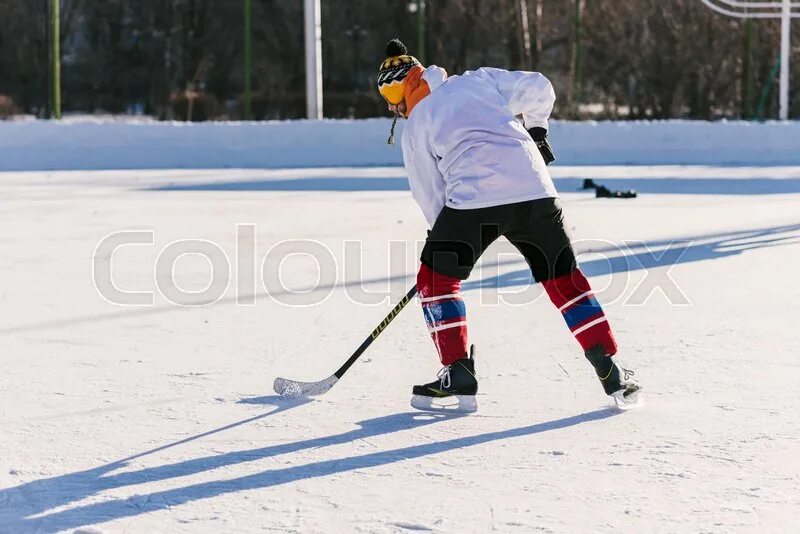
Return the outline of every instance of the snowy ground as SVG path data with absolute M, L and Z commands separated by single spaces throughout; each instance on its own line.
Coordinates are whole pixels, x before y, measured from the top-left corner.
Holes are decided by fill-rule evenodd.
M 321 380 L 345 359 L 411 284 L 415 265 L 414 242 L 426 235 L 423 221 L 405 188 L 401 168 L 281 170 L 59 172 L 0 173 L 2 243 L 0 297 L 0 532 L 538 532 L 787 532 L 800 530 L 800 351 L 798 345 L 800 238 L 800 167 L 561 167 L 554 171 L 574 238 L 618 336 L 624 359 L 646 386 L 647 407 L 624 415 L 611 411 L 593 374 L 551 303 L 529 284 L 523 263 L 499 243 L 465 289 L 472 340 L 479 347 L 480 412 L 466 417 L 423 416 L 408 409 L 410 384 L 431 379 L 439 366 L 416 304 L 408 307 L 332 392 L 312 402 L 286 402 L 271 393 L 274 376 Z M 113 281 L 120 290 L 145 292 L 141 295 L 103 294 L 110 300 L 152 298 L 152 305 L 120 306 L 102 298 L 93 284 L 93 256 L 106 235 L 123 230 L 152 231 L 152 243 L 121 247 L 113 257 Z M 644 192 L 636 201 L 601 200 L 575 190 L 583 177 Z M 173 242 L 190 238 L 216 242 L 213 278 L 208 260 Z M 94 276 L 102 281 L 110 249 L 100 246 Z

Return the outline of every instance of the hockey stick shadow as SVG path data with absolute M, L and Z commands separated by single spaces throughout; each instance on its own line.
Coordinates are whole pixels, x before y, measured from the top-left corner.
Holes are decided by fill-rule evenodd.
M 279 395 L 264 395 L 266 396 L 249 397 L 245 397 L 236 402 L 239 404 L 262 405 L 272 405 L 278 408 L 268 413 L 272 414 L 305 404 L 312 401 L 310 400 L 312 399 L 287 397 Z
M 314 478 L 385 465 L 506 439 L 533 435 L 612 417 L 617 411 L 607 408 L 543 423 L 383 451 L 344 458 L 337 458 L 264 471 L 232 479 L 215 480 L 126 498 L 93 503 L 32 518 L 33 512 L 20 513 L 16 524 L 12 523 L 18 533 L 33 530 L 40 532 L 53 532 L 135 516 L 152 511 L 245 490 L 262 489 Z M 339 444 L 460 417 L 443 414 L 422 414 L 415 412 L 393 415 L 369 420 L 359 423 L 359 429 L 340 434 L 257 449 L 195 459 L 179 463 L 100 477 L 90 493 L 98 493 L 103 490 L 173 478 L 286 453 Z M 81 483 L 66 476 L 61 491 L 74 491 L 72 484 Z M 22 487 L 12 488 L 23 494 L 30 494 L 30 488 Z M 40 514 L 53 507 L 49 504 Z M 71 497 L 66 503 L 79 500 Z
M 117 464 L 125 465 L 128 461 L 142 457 L 221 432 L 259 420 L 310 402 L 308 399 L 293 399 L 282 397 L 278 395 L 269 395 L 269 396 L 246 398 L 239 400 L 238 403 L 245 404 L 274 405 L 275 409 L 269 411 L 258 415 L 189 437 L 140 453 L 125 458 L 112 463 Z
M 283 454 L 341 444 L 361 439 L 405 430 L 459 417 L 464 414 L 425 414 L 418 412 L 400 413 L 359 422 L 359 428 L 343 433 L 254 449 L 196 458 L 175 463 L 145 468 L 135 471 L 114 472 L 125 468 L 129 461 L 149 455 L 267 417 L 312 401 L 305 399 L 288 399 L 275 394 L 270 396 L 244 398 L 238 403 L 249 404 L 269 404 L 277 407 L 273 410 L 106 464 L 92 469 L 50 478 L 37 480 L 0 491 L 0 527 L 7 525 L 13 528 L 13 532 L 55 532 L 66 528 L 60 519 L 51 522 L 48 517 L 32 518 L 54 508 L 69 505 L 105 491 L 150 482 L 154 482 L 201 473 L 223 467 L 237 465 Z M 81 515 L 76 524 L 86 525 L 92 523 L 91 516 Z

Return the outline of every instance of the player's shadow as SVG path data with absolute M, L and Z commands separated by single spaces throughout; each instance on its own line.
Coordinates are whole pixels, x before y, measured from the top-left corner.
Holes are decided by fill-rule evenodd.
M 124 468 L 129 460 L 167 448 L 162 447 L 92 469 L 51 478 L 38 480 L 0 491 L 0 504 L 9 511 L 0 511 L 0 523 L 11 532 L 55 532 L 137 515 L 234 492 L 277 486 L 301 480 L 323 477 L 354 470 L 375 467 L 500 440 L 531 435 L 565 428 L 610 417 L 619 412 L 608 408 L 551 421 L 510 429 L 352 456 L 271 469 L 231 479 L 213 480 L 120 499 L 111 499 L 49 513 L 53 508 L 66 506 L 108 490 L 182 477 L 305 450 L 327 447 L 429 425 L 464 416 L 456 414 L 401 413 L 357 422 L 359 428 L 338 434 L 252 449 L 192 459 L 170 464 L 129 471 L 116 472 Z M 287 405 L 262 415 L 271 415 L 292 406 Z M 200 435 L 205 436 L 223 430 L 218 429 Z
M 632 272 L 657 268 L 668 268 L 676 265 L 723 258 L 759 249 L 781 246 L 800 244 L 800 223 L 751 230 L 727 232 L 713 235 L 692 237 L 670 240 L 656 240 L 645 242 L 628 242 L 621 246 L 611 245 L 590 252 L 594 255 L 580 261 L 580 268 L 586 276 L 598 276 Z M 467 282 L 461 287 L 465 291 L 493 288 L 505 288 L 530 285 L 533 281 L 530 270 L 526 268 L 511 271 Z
M 604 256 L 581 262 L 581 267 L 588 277 L 660 267 L 669 267 L 676 264 L 716 259 L 764 248 L 800 243 L 800 223 L 752 229 L 676 237 L 670 240 L 654 240 L 621 247 L 613 245 L 592 251 Z M 70 327 L 83 324 L 95 325 L 102 322 L 137 317 L 142 317 L 188 310 L 172 305 L 118 309 L 113 311 L 19 325 L 0 325 L 0 336 Z M 462 289 L 466 291 L 488 288 L 503 288 L 528 285 L 532 282 L 530 271 L 526 268 L 477 279 L 477 272 L 473 275 L 473 279 L 463 284 Z M 314 291 L 331 291 L 339 287 L 348 290 L 361 291 L 368 286 L 380 287 L 388 284 L 409 284 L 413 279 L 413 274 L 408 273 L 396 276 L 368 278 L 318 285 Z M 268 293 L 258 291 L 251 295 L 233 294 L 211 302 L 195 304 L 200 305 L 217 305 L 236 304 L 243 298 L 264 298 Z M 521 257 L 494 261 L 485 256 L 480 263 L 506 268 L 525 264 Z M 282 298 L 289 295 L 296 295 L 295 291 L 285 290 L 268 294 L 274 298 Z M 661 254 L 669 247 L 668 254 Z

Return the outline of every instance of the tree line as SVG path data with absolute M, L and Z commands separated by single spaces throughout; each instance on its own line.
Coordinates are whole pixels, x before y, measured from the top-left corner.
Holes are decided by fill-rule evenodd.
M 482 66 L 542 71 L 553 81 L 558 97 L 555 115 L 561 118 L 661 119 L 666 118 L 770 118 L 776 115 L 778 87 L 776 81 L 780 30 L 778 21 L 744 21 L 726 18 L 708 10 L 699 0 L 426 0 L 421 18 L 418 0 L 321 0 L 324 105 L 325 117 L 367 117 L 385 115 L 385 107 L 375 89 L 376 74 L 388 38 L 398 36 L 414 55 L 423 43 L 425 64 L 437 64 L 453 75 Z M 60 28 L 63 111 L 143 114 L 176 120 L 241 119 L 244 112 L 244 0 L 61 0 Z M 302 117 L 305 112 L 305 74 L 303 28 L 303 0 L 252 0 L 252 117 L 256 119 L 285 119 Z M 49 114 L 48 0 L 0 0 L 0 116 L 21 112 L 43 117 Z M 795 73 L 792 116 L 800 115 L 800 83 Z

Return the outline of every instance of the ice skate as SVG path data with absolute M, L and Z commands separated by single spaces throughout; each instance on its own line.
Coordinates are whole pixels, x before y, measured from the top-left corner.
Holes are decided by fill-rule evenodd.
M 641 386 L 638 381 L 632 378 L 634 372 L 624 368 L 611 356 L 607 356 L 602 346 L 598 345 L 586 351 L 586 357 L 594 367 L 607 395 L 611 396 L 618 409 L 626 410 L 643 406 L 643 399 L 640 394 Z
M 477 411 L 476 395 L 478 388 L 474 367 L 474 345 L 470 350 L 470 355 L 442 368 L 439 372 L 436 380 L 427 384 L 413 386 L 412 395 L 411 406 L 420 410 L 460 413 L 469 413 Z

